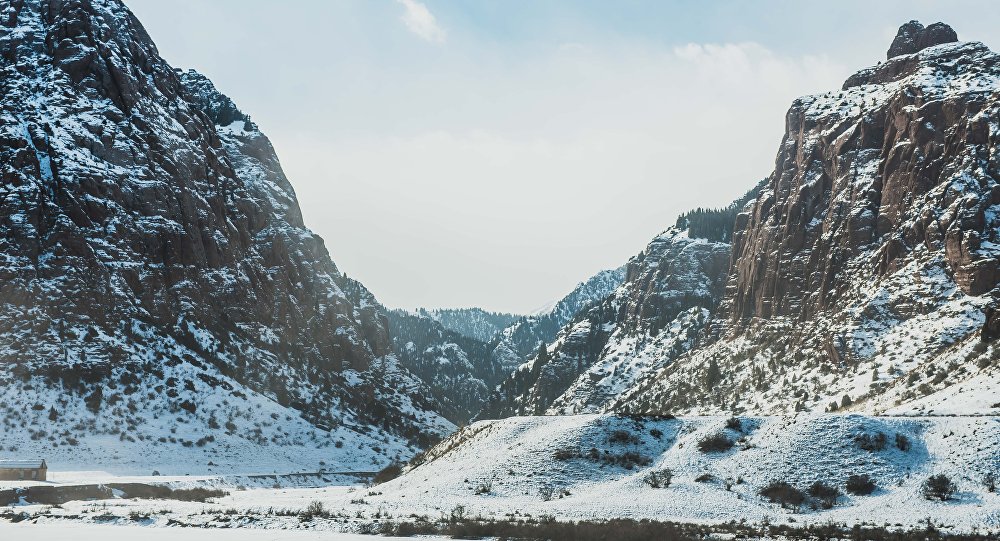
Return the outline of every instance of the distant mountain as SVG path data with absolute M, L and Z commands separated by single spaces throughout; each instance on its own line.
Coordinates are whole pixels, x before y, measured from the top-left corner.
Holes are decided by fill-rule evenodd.
M 480 308 L 440 309 L 430 309 L 418 308 L 416 314 L 437 320 L 446 328 L 468 337 L 484 342 L 489 342 L 502 330 L 522 316 L 513 314 L 487 311 Z
M 577 413 L 599 411 L 646 374 L 663 366 L 698 343 L 698 337 L 723 293 L 730 251 L 728 244 L 689 237 L 686 231 L 671 229 L 657 237 L 626 265 L 625 281 L 601 301 L 584 309 L 562 328 L 551 345 L 520 366 L 502 383 L 480 415 L 484 418 L 552 413 Z
M 369 469 L 411 454 L 452 429 L 425 384 L 393 359 L 388 316 L 367 289 L 339 272 L 320 238 L 304 226 L 295 194 L 266 135 L 202 74 L 174 70 L 162 58 L 140 23 L 119 0 L 23 0 L 0 3 L 0 251 L 0 402 L 9 405 L 3 444 L 59 462 L 100 454 L 103 467 L 113 468 L 160 460 L 203 469 L 208 462 L 258 469 L 274 461 L 316 468 L 319 457 L 346 469 Z M 115 438 L 116 455 L 107 454 L 107 438 Z
M 479 411 L 493 389 L 505 375 L 491 355 L 491 349 L 486 342 L 465 336 L 444 326 L 440 320 L 422 314 L 392 309 L 389 313 L 389 326 L 393 350 L 401 365 L 427 383 L 443 416 L 458 424 L 465 424 Z
M 545 312 L 523 317 L 502 330 L 491 343 L 494 357 L 502 368 L 503 372 L 509 374 L 537 350 L 539 343 L 548 343 L 554 340 L 559 330 L 584 308 L 603 299 L 622 283 L 625 275 L 625 268 L 621 267 L 617 269 L 601 271 L 579 285 Z

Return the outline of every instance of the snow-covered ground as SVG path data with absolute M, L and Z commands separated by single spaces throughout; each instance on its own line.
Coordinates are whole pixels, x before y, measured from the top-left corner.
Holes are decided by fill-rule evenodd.
M 0 522 L 0 539 L 43 539 L 47 541 L 134 541 L 138 539 L 146 541 L 172 541 L 178 538 L 179 532 L 173 529 L 155 529 L 137 526 L 99 525 L 82 525 L 71 523 L 12 524 Z M 235 529 L 225 530 L 211 530 L 185 529 L 182 536 L 188 541 L 308 541 L 316 540 L 343 541 L 372 541 L 373 537 L 368 535 L 311 531 L 275 531 Z M 384 540 L 400 540 L 405 538 L 393 537 L 378 537 Z M 424 539 L 446 539 L 437 537 L 424 537 Z
M 696 417 L 673 420 L 639 421 L 604 415 L 514 418 L 473 424 L 429 452 L 427 462 L 398 479 L 376 488 L 379 494 L 365 498 L 369 504 L 390 513 L 437 513 L 462 504 L 470 514 L 497 515 L 517 513 L 579 519 L 625 517 L 696 522 L 722 522 L 733 520 L 810 523 L 885 523 L 915 526 L 928 520 L 961 530 L 982 529 L 1000 530 L 1000 495 L 988 492 L 982 482 L 988 472 L 1000 473 L 1000 419 L 993 417 L 878 417 L 816 414 L 793 417 L 742 418 L 742 432 L 725 428 L 726 417 Z M 879 486 L 871 496 L 843 495 L 832 510 L 794 512 L 763 500 L 757 492 L 772 480 L 786 481 L 804 490 L 816 480 L 843 488 L 849 474 L 870 475 Z M 957 485 L 957 496 L 950 502 L 932 502 L 921 497 L 921 484 L 930 474 L 948 474 Z M 697 446 L 702 437 L 721 432 L 737 443 L 729 452 L 703 454 Z M 882 433 L 888 438 L 886 449 L 876 452 L 864 451 L 854 441 L 856 435 Z M 669 468 L 674 474 L 669 488 L 652 488 L 642 481 L 649 472 Z M 612 464 L 604 457 L 623 456 L 631 451 L 650 462 L 630 469 Z M 896 433 L 907 439 L 911 446 L 906 452 L 895 446 Z M 541 494 L 554 487 L 553 499 L 544 502 Z M 557 451 L 570 458 L 557 460 Z M 711 479 L 695 481 L 705 474 Z
M 474 423 L 427 452 L 423 462 L 395 480 L 373 487 L 332 482 L 326 486 L 273 488 L 265 483 L 245 485 L 236 477 L 128 478 L 134 482 L 165 481 L 178 486 L 208 486 L 226 489 L 230 494 L 204 503 L 161 500 L 72 501 L 57 508 L 29 504 L 0 509 L 0 513 L 24 513 L 41 524 L 70 522 L 132 524 L 150 527 L 191 526 L 234 528 L 358 532 L 372 525 L 424 517 L 433 522 L 461 511 L 466 517 L 553 517 L 562 521 L 627 517 L 699 523 L 738 521 L 807 524 L 842 523 L 911 528 L 926 526 L 928 520 L 943 529 L 1000 533 L 1000 494 L 988 492 L 983 480 L 989 472 L 1000 475 L 1000 418 L 983 416 L 929 417 L 879 417 L 837 414 L 805 414 L 794 417 L 742 417 L 740 429 L 728 428 L 726 417 L 695 417 L 653 420 L 597 415 L 522 417 Z M 842 494 L 833 510 L 787 509 L 764 500 L 757 492 L 772 480 L 786 481 L 804 490 L 817 480 L 840 488 Z M 920 486 L 931 474 L 946 473 L 958 487 L 954 499 L 944 502 L 926 500 Z M 869 496 L 845 494 L 845 480 L 853 474 L 871 476 L 878 488 Z M 699 450 L 699 440 L 720 433 L 735 443 L 729 451 L 708 454 Z M 886 434 L 886 447 L 879 451 L 864 450 L 854 441 L 857 434 Z M 644 481 L 650 471 L 672 470 L 670 487 L 654 489 Z M 325 511 L 322 517 L 303 518 L 302 511 L 319 501 Z M 75 474 L 80 481 L 122 481 L 126 478 Z M 74 475 L 54 473 L 53 479 L 69 481 Z M 905 438 L 908 446 L 897 447 L 898 438 Z

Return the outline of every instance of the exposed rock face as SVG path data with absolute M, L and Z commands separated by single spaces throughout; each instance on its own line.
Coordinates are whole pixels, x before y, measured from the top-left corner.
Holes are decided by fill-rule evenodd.
M 998 165 L 1000 128 L 1000 57 L 979 43 L 954 43 L 954 33 L 944 25 L 921 26 L 905 25 L 892 49 L 901 55 L 851 76 L 840 91 L 795 100 L 786 117 L 786 130 L 771 177 L 724 210 L 687 212 L 677 225 L 732 241 L 731 260 L 724 262 L 730 244 L 702 242 L 697 253 L 688 236 L 666 234 L 649 246 L 653 259 L 636 258 L 629 265 L 625 282 L 616 292 L 566 325 L 550 348 L 519 368 L 501 387 L 482 416 L 600 411 L 660 414 L 683 413 L 828 411 L 842 407 L 910 411 L 928 407 L 922 396 L 950 390 L 957 382 L 974 395 L 1000 377 L 978 374 L 998 356 L 976 345 L 980 327 L 984 338 L 992 337 L 989 323 L 983 328 L 983 313 L 1000 279 L 1000 189 Z M 732 236 L 719 231 L 727 220 L 732 226 Z M 960 367 L 954 382 L 946 376 Z
M 660 368 L 693 345 L 723 293 L 729 257 L 729 244 L 689 238 L 686 233 L 672 229 L 657 237 L 626 265 L 625 282 L 603 301 L 583 311 L 561 331 L 545 357 L 537 356 L 520 367 L 504 381 L 480 416 L 486 418 L 519 414 L 576 413 L 599 410 L 642 377 Z
M 1000 337 L 1000 311 L 994 306 L 988 306 L 984 313 L 984 321 L 980 333 L 981 341 L 988 342 L 993 341 Z
M 915 53 L 932 46 L 959 41 L 957 34 L 950 26 L 940 22 L 932 24 L 926 28 L 915 19 L 900 27 L 887 52 L 887 60 L 899 56 Z
M 843 92 L 796 99 L 787 115 L 787 129 L 769 185 L 746 216 L 741 217 L 735 237 L 732 321 L 787 316 L 804 320 L 837 306 L 849 283 L 859 276 L 848 271 L 847 263 L 863 256 L 867 262 L 866 274 L 875 278 L 894 272 L 910 261 L 909 254 L 919 247 L 943 252 L 956 282 L 967 295 L 979 295 L 992 289 L 1000 277 L 995 243 L 998 239 L 994 205 L 1000 203 L 994 160 L 998 134 L 993 119 L 998 112 L 997 79 L 1000 74 L 1000 57 L 979 43 L 932 46 L 910 57 L 900 57 L 851 77 Z
M 416 384 L 408 374 L 383 372 L 395 364 L 379 362 L 379 382 L 367 370 L 390 352 L 387 316 L 366 288 L 340 274 L 319 237 L 304 227 L 294 193 L 266 136 L 201 74 L 176 72 L 163 60 L 138 21 L 119 0 L 7 0 L 0 3 L 0 231 L 0 370 L 27 378 L 45 374 L 49 384 L 84 393 L 111 381 L 142 379 L 155 388 L 162 366 L 190 366 L 216 381 L 221 376 L 296 409 L 318 424 L 373 423 L 414 441 L 426 441 L 443 428 L 418 389 L 411 398 L 386 389 L 395 380 Z

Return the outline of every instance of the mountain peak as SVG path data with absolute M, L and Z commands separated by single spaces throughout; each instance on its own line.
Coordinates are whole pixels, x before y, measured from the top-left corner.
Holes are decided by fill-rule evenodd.
M 912 20 L 900 26 L 896 35 L 887 52 L 887 60 L 898 56 L 915 53 L 932 46 L 959 41 L 957 34 L 948 24 L 938 22 L 925 27 L 918 20 Z
M 227 96 L 221 93 L 209 79 L 197 71 L 192 69 L 184 71 L 177 70 L 188 93 L 187 98 L 203 111 L 216 126 L 229 126 L 236 122 L 243 122 L 246 130 L 249 131 L 255 128 L 249 122 L 249 116 L 240 111 L 233 101 Z

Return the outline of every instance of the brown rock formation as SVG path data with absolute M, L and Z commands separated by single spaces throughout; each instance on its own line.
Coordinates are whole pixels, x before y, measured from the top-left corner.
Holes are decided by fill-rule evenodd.
M 991 206 L 1000 203 L 995 157 L 998 134 L 988 121 L 1000 112 L 1000 100 L 994 86 L 1000 73 L 1000 57 L 978 42 L 922 48 L 918 54 L 896 58 L 850 77 L 842 92 L 796 99 L 786 117 L 786 131 L 768 187 L 740 221 L 746 225 L 734 235 L 731 321 L 782 316 L 806 319 L 834 306 L 849 281 L 859 279 L 844 273 L 846 262 L 867 257 L 874 278 L 896 270 L 916 246 L 943 251 L 955 279 L 965 293 L 976 296 L 994 288 L 1000 278 L 997 255 L 990 245 L 998 236 Z M 927 39 L 919 31 L 911 41 L 923 45 L 941 40 L 947 32 L 937 30 Z M 913 37 L 912 26 L 904 25 L 899 35 Z

